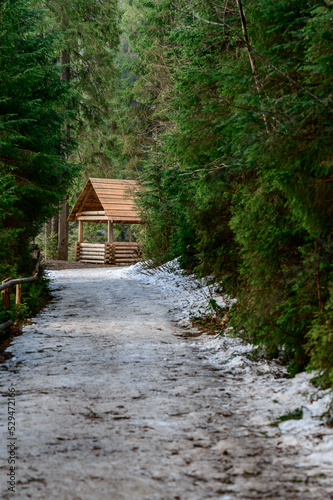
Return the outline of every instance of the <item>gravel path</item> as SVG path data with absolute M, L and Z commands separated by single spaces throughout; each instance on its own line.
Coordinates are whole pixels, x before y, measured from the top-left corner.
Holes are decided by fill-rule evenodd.
M 318 470 L 297 462 L 297 448 L 279 448 L 278 430 L 270 436 L 259 426 L 249 423 L 245 412 L 237 412 L 238 403 L 232 395 L 235 381 L 233 377 L 202 362 L 200 352 L 173 321 L 167 297 L 160 295 L 158 290 L 137 280 L 122 277 L 120 268 L 53 271 L 56 281 L 56 298 L 11 345 L 10 350 L 14 356 L 1 367 L 0 382 L 4 402 L 1 406 L 1 425 L 4 430 L 1 457 L 6 457 L 8 387 L 16 389 L 16 494 L 8 491 L 6 481 L 9 466 L 6 459 L 1 465 L 2 498 L 76 500 L 100 499 L 125 500 L 186 500 L 267 498 L 280 499 L 333 499 L 333 482 Z

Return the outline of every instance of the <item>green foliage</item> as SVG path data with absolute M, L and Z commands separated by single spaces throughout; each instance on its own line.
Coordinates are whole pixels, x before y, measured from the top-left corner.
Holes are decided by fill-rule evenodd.
M 310 361 L 309 368 L 312 369 L 318 370 L 318 375 L 317 379 L 325 386 L 333 386 L 333 368 L 332 364 L 333 354 L 333 298 L 332 289 L 330 283 L 330 293 L 329 298 L 325 304 L 324 310 L 317 314 L 314 318 L 310 329 L 307 334 L 307 338 L 308 342 L 306 347 L 310 357 Z
M 0 275 L 4 278 L 32 270 L 35 264 L 30 257 L 29 241 L 38 234 L 40 225 L 54 213 L 61 199 L 68 189 L 75 172 L 65 159 L 69 147 L 63 135 L 62 126 L 68 111 L 64 111 L 64 104 L 70 111 L 69 101 L 71 97 L 70 88 L 60 80 L 59 69 L 56 64 L 57 36 L 53 31 L 48 29 L 41 12 L 29 9 L 29 3 L 22 0 L 1 2 L 0 33 L 1 44 L 0 61 L 0 127 L 2 131 L 0 137 L 0 189 L 1 193 L 0 210 L 0 252 L 1 262 Z
M 53 232 L 52 232 L 48 235 L 47 236 L 45 229 L 44 232 L 40 233 L 36 239 L 35 240 L 36 246 L 37 244 L 39 248 L 43 254 L 45 260 L 50 260 L 57 259 L 57 234 Z
M 278 425 L 282 422 L 290 420 L 299 420 L 303 418 L 303 412 L 302 408 L 296 408 L 295 410 L 278 418 L 278 420 L 270 425 L 274 427 L 278 427 Z
M 0 305 L 0 324 L 1 324 L 5 323 L 11 319 L 12 319 L 12 316 L 10 312 L 11 311 L 3 310 Z
M 43 269 L 41 269 L 38 280 L 34 282 L 22 284 L 22 304 L 15 305 L 15 287 L 12 287 L 11 291 L 10 310 L 3 310 L 0 304 L 0 325 L 10 319 L 15 320 L 20 322 L 27 318 L 27 317 L 35 315 L 41 307 L 50 297 L 48 289 L 49 280 L 46 276 Z
M 147 106 L 146 116 L 137 110 L 137 128 L 144 138 L 143 147 L 137 147 L 137 155 L 140 159 L 140 180 L 143 187 L 138 200 L 147 227 L 142 235 L 145 255 L 158 263 L 179 255 L 183 265 L 205 275 L 213 273 L 238 300 L 231 310 L 231 323 L 258 344 L 264 344 L 271 355 L 283 352 L 293 374 L 307 365 L 320 369 L 326 380 L 332 383 L 331 294 L 331 278 L 333 270 L 332 223 L 332 77 L 333 73 L 332 28 L 332 5 L 315 0 L 300 2 L 296 0 L 249 0 L 244 3 L 246 26 L 242 25 L 238 6 L 216 1 L 202 2 L 179 0 L 172 3 L 164 0 L 160 2 L 125 2 L 125 17 L 134 21 L 127 30 L 132 60 L 131 71 L 138 79 L 129 79 L 127 90 L 133 98 Z M 244 41 L 244 28 L 254 49 L 248 50 Z
M 61 34 L 61 57 L 63 64 L 63 76 L 70 80 L 73 88 L 73 101 L 78 111 L 66 123 L 70 127 L 71 135 L 76 138 L 77 146 L 70 159 L 73 163 L 82 166 L 82 179 L 77 180 L 79 192 L 88 177 L 109 177 L 116 170 L 114 164 L 115 155 L 114 146 L 114 139 L 111 134 L 114 119 L 111 101 L 114 95 L 117 72 L 114 62 L 119 43 L 119 16 L 117 0 L 75 0 L 71 2 L 65 2 L 61 0 L 31 0 L 39 8 L 44 8 L 48 21 L 58 28 Z

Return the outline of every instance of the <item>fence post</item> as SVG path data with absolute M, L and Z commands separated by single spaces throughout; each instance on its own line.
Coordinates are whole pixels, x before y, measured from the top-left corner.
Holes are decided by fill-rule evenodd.
M 75 242 L 75 261 L 80 261 L 80 242 L 76 241 L 78 242 Z
M 10 308 L 10 288 L 8 288 L 6 289 L 1 291 L 1 303 L 4 310 L 9 310 Z M 11 278 L 8 278 L 1 283 L 3 284 L 7 282 L 10 281 Z
M 16 305 L 22 304 L 22 286 L 21 284 L 17 284 L 16 287 Z
M 115 264 L 115 251 L 116 251 L 115 247 L 115 243 L 114 242 L 112 243 L 111 244 L 110 261 L 111 264 Z

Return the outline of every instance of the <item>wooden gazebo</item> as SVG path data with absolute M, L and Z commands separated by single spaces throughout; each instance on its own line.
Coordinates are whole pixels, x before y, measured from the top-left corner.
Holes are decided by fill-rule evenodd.
M 134 205 L 134 193 L 138 189 L 138 185 L 136 181 L 129 180 L 107 179 L 90 178 L 87 182 L 68 218 L 69 221 L 78 221 L 79 225 L 78 232 L 78 239 L 75 250 L 75 260 L 84 262 L 99 263 L 106 263 L 122 265 L 134 263 L 141 259 L 140 245 L 135 242 L 113 242 L 113 223 L 134 224 L 141 224 L 142 222 L 138 213 Z M 90 222 L 105 222 L 107 225 L 107 241 L 104 243 L 91 243 L 83 241 L 83 224 L 85 221 Z

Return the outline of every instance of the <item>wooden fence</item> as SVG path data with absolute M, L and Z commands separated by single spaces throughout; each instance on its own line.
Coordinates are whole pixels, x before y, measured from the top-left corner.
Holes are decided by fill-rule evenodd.
M 1 302 L 3 309 L 8 310 L 10 309 L 10 301 L 11 293 L 10 291 L 11 287 L 16 286 L 16 294 L 15 301 L 16 305 L 22 304 L 22 284 L 37 281 L 39 277 L 39 271 L 41 259 L 41 255 L 39 255 L 36 267 L 31 277 L 13 279 L 13 280 L 9 278 L 3 281 L 0 286 L 1 296 Z M 13 320 L 8 320 L 8 321 L 0 325 L 0 332 L 8 328 L 13 324 Z

